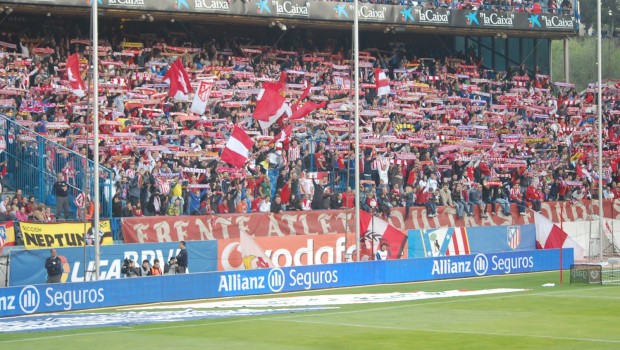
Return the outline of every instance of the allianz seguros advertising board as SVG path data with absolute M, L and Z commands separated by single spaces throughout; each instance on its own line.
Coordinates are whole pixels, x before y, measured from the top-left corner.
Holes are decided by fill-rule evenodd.
M 493 254 L 364 262 L 249 270 L 234 272 L 218 272 L 163 276 L 47 285 L 29 285 L 22 287 L 0 288 L 0 316 L 12 316 L 43 312 L 52 312 L 159 302 L 260 294 L 389 283 L 396 283 L 450 278 L 544 271 L 559 269 L 560 251 L 551 249 Z M 568 269 L 573 262 L 573 249 L 563 249 L 563 267 Z M 177 289 L 169 286 L 187 286 L 181 294 Z

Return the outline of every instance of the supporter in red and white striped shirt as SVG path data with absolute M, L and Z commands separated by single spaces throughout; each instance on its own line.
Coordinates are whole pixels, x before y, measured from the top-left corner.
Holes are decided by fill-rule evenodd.
M 516 203 L 518 207 L 519 213 L 521 215 L 527 215 L 525 211 L 526 211 L 526 203 L 523 199 L 523 194 L 522 196 L 521 188 L 519 183 L 516 183 L 510 191 L 510 202 Z

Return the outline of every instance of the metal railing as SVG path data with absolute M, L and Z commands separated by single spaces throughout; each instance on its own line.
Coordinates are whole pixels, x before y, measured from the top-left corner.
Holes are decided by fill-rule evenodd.
M 0 162 L 6 161 L 6 175 L 4 181 L 6 185 L 14 190 L 21 189 L 24 197 L 33 195 L 39 203 L 55 208 L 56 198 L 53 192 L 53 187 L 60 172 L 68 185 L 70 214 L 68 218 L 62 217 L 57 217 L 58 220 L 74 220 L 82 218 L 73 200 L 81 193 L 89 194 L 94 199 L 93 174 L 94 163 L 85 157 L 21 125 L 14 119 L 0 113 L 0 134 L 5 139 L 6 149 L 0 157 Z M 110 218 L 112 213 L 113 182 L 109 181 L 100 181 L 100 217 L 105 218 Z M 100 166 L 100 177 L 104 179 L 112 179 L 112 171 Z

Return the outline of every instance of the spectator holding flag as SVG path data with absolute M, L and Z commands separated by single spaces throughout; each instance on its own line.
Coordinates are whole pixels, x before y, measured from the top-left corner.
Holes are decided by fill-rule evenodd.
M 56 214 L 59 219 L 64 212 L 64 217 L 67 221 L 69 218 L 69 208 L 68 189 L 69 191 L 68 184 L 64 181 L 62 173 L 57 173 L 57 181 L 54 183 L 52 191 L 56 198 Z

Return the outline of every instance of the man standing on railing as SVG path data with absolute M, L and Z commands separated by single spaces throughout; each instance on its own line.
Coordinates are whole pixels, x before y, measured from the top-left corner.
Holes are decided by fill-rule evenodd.
M 64 212 L 64 218 L 68 220 L 69 218 L 69 211 L 68 188 L 68 184 L 64 181 L 63 176 L 60 172 L 57 176 L 57 180 L 53 186 L 53 193 L 56 197 L 56 216 L 59 220 L 61 217 L 61 212 L 65 211 Z

